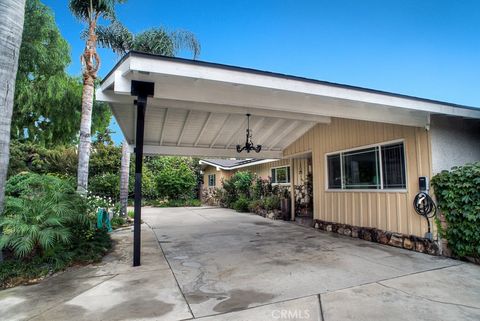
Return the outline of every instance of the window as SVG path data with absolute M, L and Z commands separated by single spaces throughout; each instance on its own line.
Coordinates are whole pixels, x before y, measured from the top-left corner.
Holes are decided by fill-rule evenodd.
M 285 167 L 272 168 L 271 171 L 271 175 L 272 183 L 277 184 L 281 184 L 290 183 L 290 167 L 287 166 Z
M 328 189 L 335 189 L 406 189 L 406 181 L 404 147 L 403 143 L 388 144 L 368 148 L 352 150 L 329 155 L 327 157 Z
M 213 187 L 216 186 L 216 174 L 209 174 L 208 177 L 208 185 L 209 187 Z

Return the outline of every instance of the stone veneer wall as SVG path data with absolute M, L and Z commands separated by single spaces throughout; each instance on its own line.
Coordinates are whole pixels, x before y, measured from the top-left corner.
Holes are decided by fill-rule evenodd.
M 314 222 L 314 228 L 329 232 L 333 232 L 352 237 L 387 245 L 432 255 L 440 255 L 441 253 L 440 249 L 437 243 L 428 239 L 415 236 L 381 230 L 376 228 L 360 227 L 350 225 L 324 221 L 315 219 Z

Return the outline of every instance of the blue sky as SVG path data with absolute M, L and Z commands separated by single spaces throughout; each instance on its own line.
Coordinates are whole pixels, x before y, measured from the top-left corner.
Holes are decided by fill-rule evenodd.
M 353 85 L 480 107 L 480 1 L 472 0 L 348 0 L 322 1 L 259 0 L 229 1 L 223 0 L 197 1 L 177 0 L 173 1 L 145 0 L 130 0 L 126 4 L 118 6 L 118 18 L 132 31 L 137 32 L 156 26 L 164 26 L 170 29 L 186 29 L 195 33 L 202 45 L 201 60 L 259 69 Z M 68 72 L 80 75 L 79 57 L 85 45 L 78 37 L 83 27 L 68 11 L 67 1 L 42 0 L 54 10 L 59 29 L 72 47 L 72 62 Z M 119 58 L 107 50 L 100 50 L 102 61 L 101 76 L 105 75 Z M 112 123 L 117 135 L 113 138 L 118 142 L 121 138 L 120 130 Z M 189 53 L 181 53 L 182 57 L 190 58 Z

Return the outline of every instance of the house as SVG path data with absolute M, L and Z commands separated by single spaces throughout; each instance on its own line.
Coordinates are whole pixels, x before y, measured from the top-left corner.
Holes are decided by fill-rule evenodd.
M 428 230 L 427 220 L 415 212 L 412 202 L 420 189 L 419 178 L 430 178 L 436 173 L 452 166 L 480 160 L 480 108 L 466 106 L 346 85 L 245 68 L 185 59 L 131 52 L 124 56 L 103 80 L 97 92 L 97 99 L 108 103 L 126 139 L 140 160 L 144 154 L 181 155 L 211 158 L 233 158 L 279 159 L 293 168 L 310 163 L 313 187 L 313 213 L 317 226 L 328 226 L 328 222 L 358 228 L 372 228 L 408 236 L 423 238 Z M 251 114 L 252 141 L 263 146 L 259 153 L 237 153 L 235 146 L 244 143 L 247 124 L 246 114 Z M 141 166 L 137 166 L 137 191 L 141 191 Z M 298 171 L 291 170 L 291 182 L 297 179 Z M 137 206 L 136 211 L 139 218 L 141 209 Z M 140 192 L 136 203 L 140 204 Z M 257 166 L 272 166 L 265 163 Z

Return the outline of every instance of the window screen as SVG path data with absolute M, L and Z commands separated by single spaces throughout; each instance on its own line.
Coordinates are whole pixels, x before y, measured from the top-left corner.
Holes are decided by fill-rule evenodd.
M 382 156 L 383 178 L 383 184 L 384 188 L 401 189 L 406 188 L 405 170 L 405 166 L 404 151 L 403 143 L 398 144 L 388 145 L 381 147 Z

